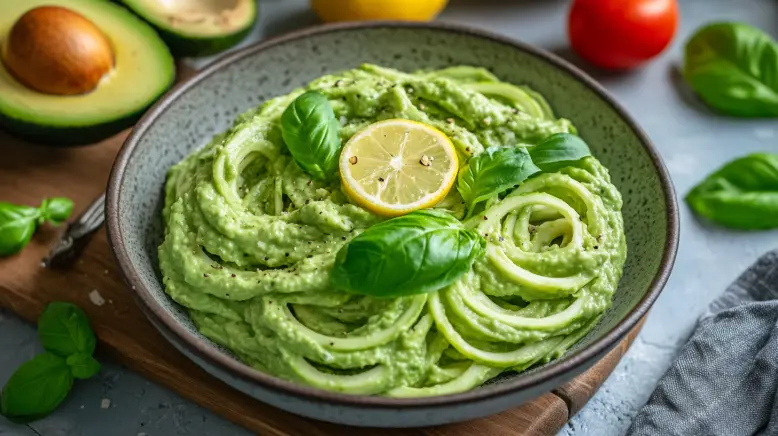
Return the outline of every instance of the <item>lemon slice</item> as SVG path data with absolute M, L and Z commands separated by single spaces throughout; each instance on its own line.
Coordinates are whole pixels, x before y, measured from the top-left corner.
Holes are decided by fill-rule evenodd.
M 428 125 L 404 119 L 392 119 L 374 123 L 354 135 L 343 148 L 340 158 L 339 167 L 344 190 L 354 202 L 374 213 L 387 216 L 396 216 L 432 206 L 444 199 L 456 180 L 458 160 L 454 146 L 444 133 Z

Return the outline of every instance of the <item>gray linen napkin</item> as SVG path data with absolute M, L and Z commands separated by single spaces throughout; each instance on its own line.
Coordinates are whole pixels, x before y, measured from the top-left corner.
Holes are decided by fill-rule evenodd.
M 701 318 L 695 331 L 670 368 L 662 378 L 648 402 L 637 415 L 627 434 L 659 436 L 667 435 L 690 436 L 703 436 L 778 435 L 778 249 L 763 256 L 731 285 L 722 296 L 715 300 Z

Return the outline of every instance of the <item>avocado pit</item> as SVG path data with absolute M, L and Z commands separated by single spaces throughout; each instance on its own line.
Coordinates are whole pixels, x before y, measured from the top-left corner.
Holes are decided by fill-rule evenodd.
M 86 93 L 94 90 L 105 75 L 110 72 L 114 64 L 114 56 L 112 48 L 107 38 L 93 23 L 83 16 L 64 7 L 52 6 L 42 6 L 30 10 L 23 14 L 13 26 L 4 42 L 2 56 L 5 65 L 18 81 L 30 88 L 43 93 L 59 95 L 73 95 Z

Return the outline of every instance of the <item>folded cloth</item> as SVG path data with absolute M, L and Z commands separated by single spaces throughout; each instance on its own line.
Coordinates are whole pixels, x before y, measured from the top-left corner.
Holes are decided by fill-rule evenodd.
M 728 436 L 751 435 L 778 435 L 778 250 L 764 255 L 728 288 L 723 295 L 714 301 L 700 320 L 695 331 L 670 368 L 662 378 L 645 406 L 641 409 L 627 433 L 629 435 Z

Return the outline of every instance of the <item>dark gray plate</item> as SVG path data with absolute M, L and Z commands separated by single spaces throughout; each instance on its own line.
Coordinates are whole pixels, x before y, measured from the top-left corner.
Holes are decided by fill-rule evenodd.
M 423 426 L 470 419 L 503 410 L 534 398 L 581 373 L 619 342 L 650 308 L 668 278 L 676 253 L 679 229 L 676 199 L 667 170 L 649 139 L 619 105 L 583 72 L 545 51 L 495 35 L 451 24 L 372 23 L 321 26 L 265 41 L 224 57 L 176 88 L 154 106 L 138 123 L 118 156 L 109 181 L 107 204 L 108 231 L 111 245 L 126 280 L 147 316 L 172 344 L 211 373 L 236 388 L 263 401 L 298 414 L 339 423 L 385 427 Z M 163 201 L 162 189 L 167 169 L 221 131 L 227 129 L 237 114 L 274 96 L 285 94 L 321 75 L 358 66 L 366 62 L 408 71 L 465 64 L 487 67 L 503 80 L 528 85 L 545 95 L 558 115 L 572 120 L 599 159 L 609 168 L 614 182 L 624 196 L 623 213 L 629 250 L 624 275 L 611 307 L 598 326 L 562 358 L 522 374 L 504 376 L 487 385 L 462 394 L 416 399 L 395 399 L 338 394 L 286 382 L 250 368 L 199 334 L 183 310 L 163 292 L 155 254 L 163 233 L 160 214 Z

